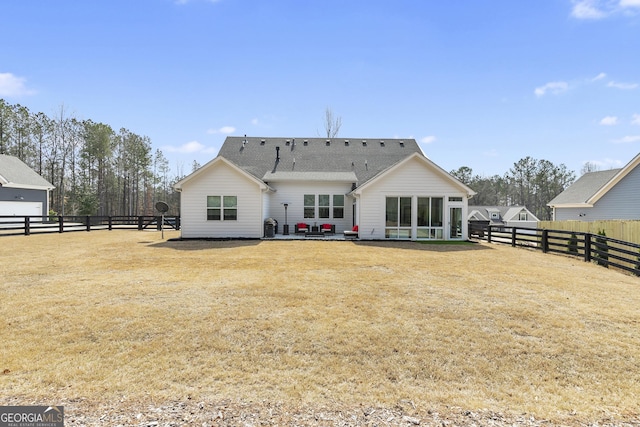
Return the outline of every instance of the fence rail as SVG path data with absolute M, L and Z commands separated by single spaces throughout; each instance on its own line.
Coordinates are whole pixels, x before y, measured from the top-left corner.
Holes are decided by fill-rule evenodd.
M 593 261 L 602 266 L 618 268 L 640 276 L 640 244 L 633 243 L 591 233 L 534 228 L 491 226 L 480 226 L 470 223 L 469 230 L 470 235 L 492 242 L 509 244 L 514 247 L 520 246 L 538 249 L 545 253 L 556 253 L 579 257 L 588 262 Z
M 48 217 L 36 216 L 0 216 L 0 236 L 17 235 L 28 235 L 40 233 L 57 233 L 81 231 L 125 229 L 133 229 L 142 230 L 153 228 L 159 231 L 163 229 L 180 230 L 180 216 L 174 216 L 52 216 Z

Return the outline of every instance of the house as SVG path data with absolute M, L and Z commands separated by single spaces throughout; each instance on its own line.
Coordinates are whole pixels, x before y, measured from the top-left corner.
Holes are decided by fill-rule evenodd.
M 553 220 L 557 221 L 570 220 L 593 221 L 600 220 L 640 220 L 640 153 L 623 168 L 586 173 L 556 197 L 547 204 L 553 209 Z
M 18 217 L 31 216 L 37 216 L 43 218 L 48 217 L 49 205 L 49 192 L 55 187 L 15 156 L 4 155 L 0 154 L 0 217 L 5 216 L 14 216 Z
M 317 231 L 323 224 L 331 224 L 337 235 L 357 225 L 359 239 L 403 239 L 410 240 L 433 239 L 467 239 L 467 202 L 476 193 L 425 157 L 415 139 L 285 138 L 246 137 L 227 137 L 217 157 L 175 185 L 175 189 L 181 193 L 181 232 L 183 238 L 263 238 L 267 219 L 278 223 L 276 234 L 294 232 L 294 225 L 302 223 Z
M 469 213 L 467 218 L 471 227 L 475 230 L 483 229 L 489 225 L 507 228 L 513 227 L 536 228 L 539 220 L 535 215 L 524 206 L 468 206 Z

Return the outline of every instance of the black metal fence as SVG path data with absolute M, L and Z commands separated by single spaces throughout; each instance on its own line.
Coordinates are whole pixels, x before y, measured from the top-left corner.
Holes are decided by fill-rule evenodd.
M 470 235 L 489 242 L 509 244 L 514 247 L 521 246 L 540 250 L 544 253 L 555 253 L 579 257 L 588 262 L 595 262 L 600 266 L 618 268 L 640 276 L 640 245 L 590 233 L 519 227 L 481 226 L 470 223 L 469 228 Z
M 58 233 L 80 231 L 126 229 L 144 230 L 150 228 L 158 230 L 167 229 L 180 230 L 180 216 L 174 216 L 59 216 L 44 217 L 39 216 L 0 216 L 0 236 L 15 235 L 29 235 L 39 233 Z

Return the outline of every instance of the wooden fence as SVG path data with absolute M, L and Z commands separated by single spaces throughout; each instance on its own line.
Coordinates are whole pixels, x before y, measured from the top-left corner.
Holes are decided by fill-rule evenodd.
M 603 230 L 607 236 L 619 240 L 640 244 L 640 220 L 605 220 L 601 221 L 539 221 L 537 227 L 542 229 L 557 230 L 562 230 L 574 232 L 597 234 L 599 231 Z
M 563 230 L 555 230 L 536 228 L 485 226 L 478 226 L 470 223 L 469 228 L 470 235 L 485 239 L 489 242 L 509 244 L 514 247 L 519 246 L 538 249 L 545 253 L 556 253 L 579 257 L 588 262 L 595 262 L 600 266 L 618 268 L 640 276 L 640 244 L 625 241 L 586 232 L 578 232 Z
M 125 229 L 144 230 L 150 228 L 158 230 L 167 229 L 180 230 L 180 216 L 174 216 L 59 216 L 53 216 L 44 218 L 40 216 L 0 216 L 0 236 L 15 235 L 29 235 L 39 233 L 57 233 L 81 231 Z

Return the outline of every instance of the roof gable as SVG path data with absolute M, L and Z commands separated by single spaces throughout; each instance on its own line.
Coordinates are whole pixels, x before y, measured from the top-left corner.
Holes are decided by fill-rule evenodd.
M 41 190 L 50 190 L 55 187 L 18 158 L 13 156 L 5 155 L 0 155 L 0 186 L 11 188 L 17 188 Z
M 413 159 L 417 159 L 423 163 L 423 165 L 427 167 L 445 180 L 457 187 L 463 192 L 467 194 L 467 198 L 477 194 L 477 193 L 430 160 L 424 156 L 418 153 L 415 153 L 394 164 L 354 190 L 353 193 L 359 193 L 368 186 L 374 183 L 395 170 L 401 167 L 405 164 Z
M 212 169 L 222 164 L 227 165 L 257 184 L 261 188 L 265 190 L 271 190 L 270 187 L 261 180 L 243 170 L 225 158 L 218 156 L 191 174 L 174 184 L 174 189 L 180 192 L 185 184 Z
M 589 200 L 621 171 L 621 169 L 612 169 L 612 170 L 592 172 L 584 174 L 576 181 L 548 203 L 548 206 L 559 206 L 563 205 L 570 206 L 585 206 L 590 204 Z

